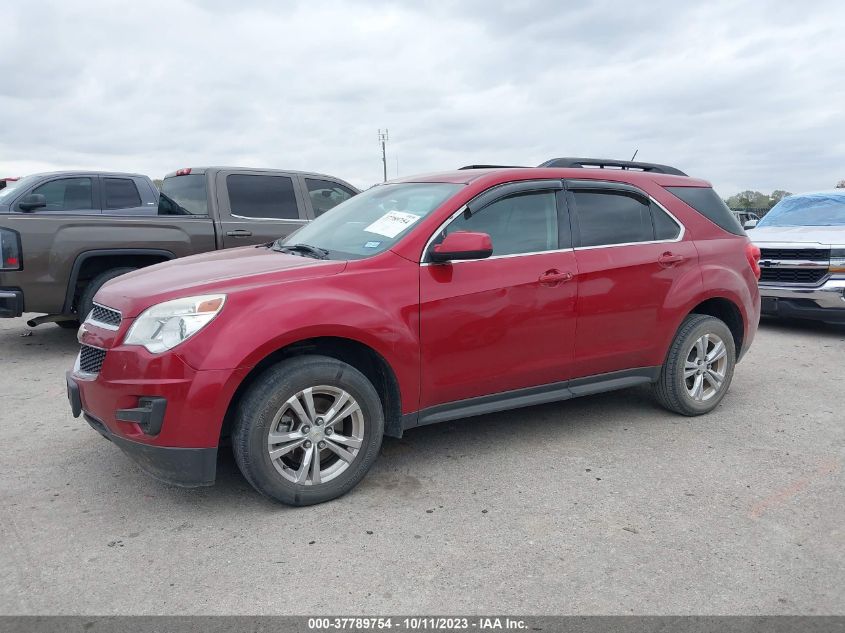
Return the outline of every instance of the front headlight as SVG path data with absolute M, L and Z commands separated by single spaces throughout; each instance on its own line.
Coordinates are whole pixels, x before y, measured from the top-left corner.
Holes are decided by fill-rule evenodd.
M 124 341 L 124 345 L 142 345 L 152 353 L 160 353 L 173 348 L 192 336 L 213 320 L 223 307 L 227 295 L 219 294 L 183 298 L 160 303 L 144 311 L 133 323 Z

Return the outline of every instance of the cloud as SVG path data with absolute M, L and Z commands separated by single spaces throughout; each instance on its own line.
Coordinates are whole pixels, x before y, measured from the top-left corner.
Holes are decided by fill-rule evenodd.
M 481 1 L 398 3 L 376 2 L 167 1 L 122 4 L 81 1 L 7 4 L 0 21 L 0 175 L 73 167 L 137 171 L 157 177 L 184 165 L 233 164 L 323 171 L 365 187 L 381 179 L 377 128 L 390 128 L 388 173 L 405 175 L 475 163 L 536 164 L 553 156 L 631 157 L 671 164 L 712 181 L 724 196 L 745 189 L 802 191 L 829 187 L 845 176 L 845 143 L 841 135 L 845 95 L 845 48 L 840 37 L 845 5 L 835 1 L 813 3 L 813 10 L 792 2 L 633 3 L 602 1 L 578 3 L 512 1 L 502 8 Z

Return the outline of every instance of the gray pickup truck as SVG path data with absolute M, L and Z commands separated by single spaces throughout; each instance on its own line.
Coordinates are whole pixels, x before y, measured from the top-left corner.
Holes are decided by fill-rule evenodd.
M 32 325 L 52 321 L 63 327 L 74 327 L 93 308 L 93 296 L 106 281 L 132 270 L 176 258 L 218 249 L 264 243 L 286 236 L 325 211 L 358 193 L 355 187 L 335 177 L 314 173 L 231 167 L 184 168 L 165 176 L 160 193 L 148 177 L 135 174 L 75 171 L 38 174 L 11 181 L 0 192 L 0 317 L 18 317 L 25 311 L 45 314 L 28 322 Z
M 759 283 L 763 315 L 820 320 L 832 323 L 845 323 L 845 188 L 836 190 L 793 195 L 783 199 L 758 222 L 750 221 L 745 224 L 750 239 L 761 249 L 761 277 Z

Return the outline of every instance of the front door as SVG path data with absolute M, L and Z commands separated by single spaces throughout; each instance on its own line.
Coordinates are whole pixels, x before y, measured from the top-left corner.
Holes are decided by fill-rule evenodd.
M 494 252 L 490 258 L 441 264 L 423 262 L 420 271 L 420 333 L 422 352 L 421 408 L 465 399 L 562 381 L 570 377 L 575 328 L 577 272 L 565 199 L 559 189 L 524 190 L 531 183 L 518 183 L 516 193 L 508 193 L 508 185 L 501 188 L 502 196 L 461 214 L 445 227 L 432 243 L 437 244 L 448 233 L 462 230 L 487 233 L 491 236 Z M 538 186 L 549 187 L 548 180 Z

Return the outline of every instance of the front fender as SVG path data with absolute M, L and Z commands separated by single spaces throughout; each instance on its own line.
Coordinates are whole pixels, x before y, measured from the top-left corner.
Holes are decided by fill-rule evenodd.
M 231 294 L 222 312 L 206 329 L 180 347 L 180 356 L 191 366 L 201 370 L 250 370 L 271 354 L 285 347 L 304 340 L 321 337 L 345 338 L 367 346 L 384 358 L 396 375 L 404 408 L 415 410 L 419 400 L 420 349 L 419 344 L 418 266 L 397 256 L 390 266 L 370 269 L 365 266 L 352 267 L 340 275 L 257 287 Z M 371 292 L 377 284 L 379 292 Z

